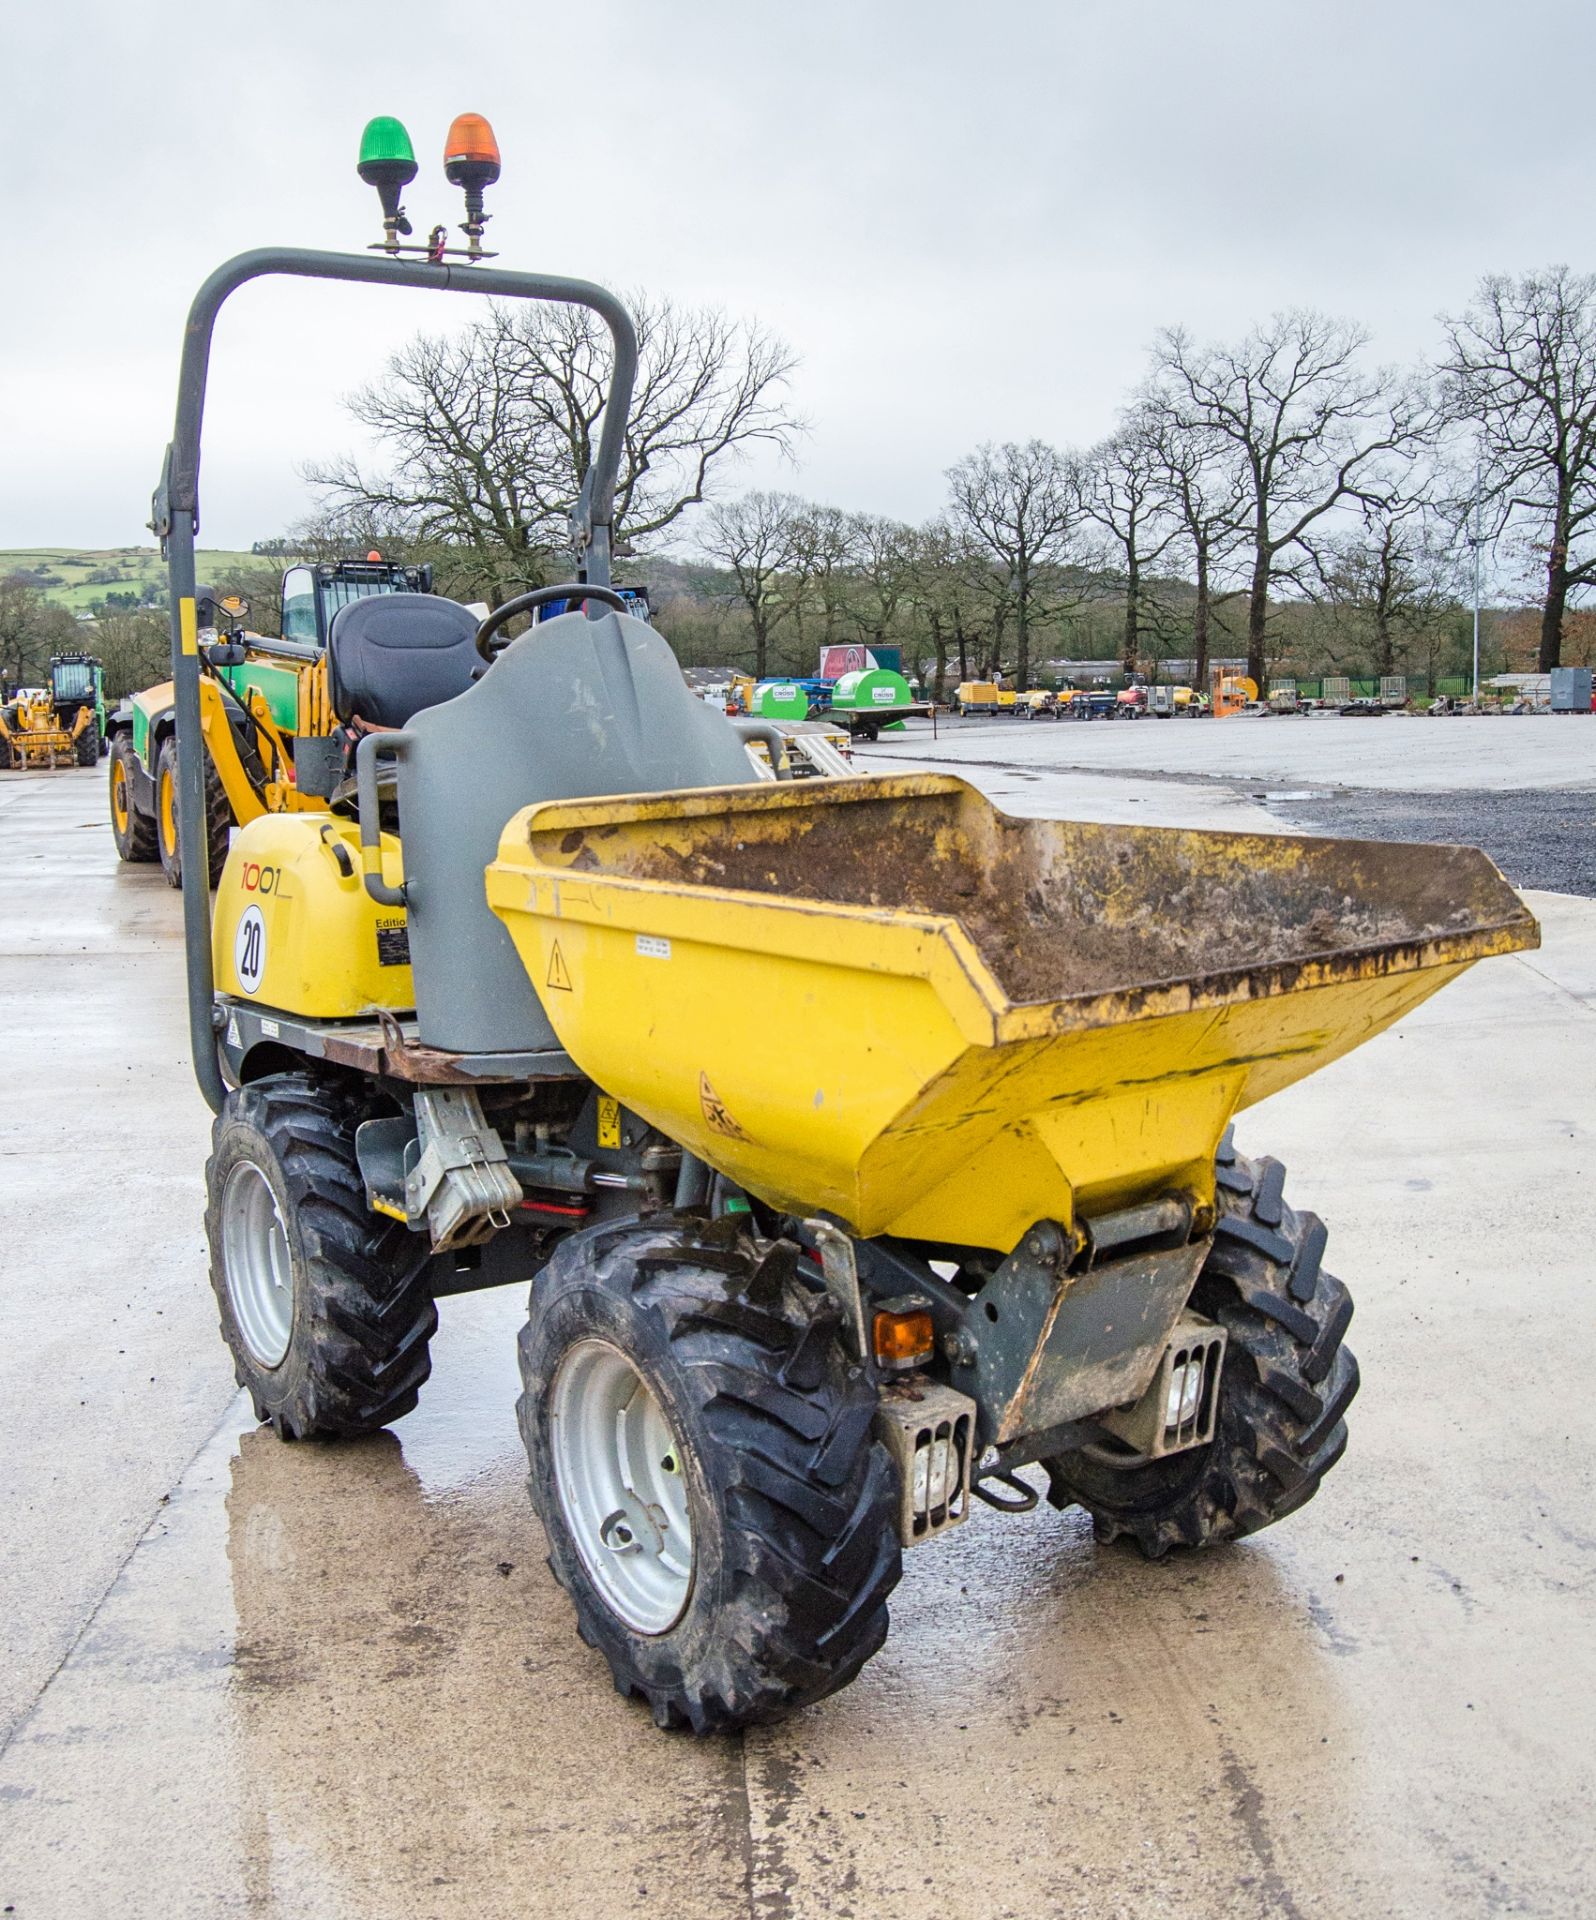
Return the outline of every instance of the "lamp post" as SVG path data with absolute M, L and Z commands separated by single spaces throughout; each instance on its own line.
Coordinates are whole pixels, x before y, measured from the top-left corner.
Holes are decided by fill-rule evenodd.
M 1473 652 L 1472 703 L 1478 709 L 1480 701 L 1480 616 L 1481 594 L 1481 490 L 1482 484 L 1481 465 L 1477 457 L 1473 509 L 1473 531 L 1470 541 L 1473 552 Z

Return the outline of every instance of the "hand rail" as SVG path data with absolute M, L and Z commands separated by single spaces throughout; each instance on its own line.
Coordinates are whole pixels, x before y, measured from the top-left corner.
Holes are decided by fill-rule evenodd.
M 396 761 L 414 737 L 406 731 L 370 732 L 360 739 L 356 752 L 356 792 L 364 887 L 370 897 L 381 905 L 406 906 L 408 895 L 403 878 L 397 888 L 386 883 L 382 871 L 378 758 L 388 752 Z

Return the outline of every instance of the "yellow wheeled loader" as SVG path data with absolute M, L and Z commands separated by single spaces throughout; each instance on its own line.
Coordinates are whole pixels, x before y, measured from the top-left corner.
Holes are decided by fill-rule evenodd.
M 431 592 L 431 567 L 406 568 L 370 551 L 364 560 L 293 564 L 283 574 L 279 637 L 265 637 L 243 627 L 244 603 L 200 588 L 196 596 L 196 653 L 200 666 L 200 725 L 206 748 L 204 838 L 210 881 L 219 878 L 234 827 L 271 812 L 323 807 L 341 779 L 353 739 L 335 717 L 327 683 L 326 646 L 331 625 L 343 608 L 376 594 Z M 128 863 L 159 861 L 170 886 L 180 887 L 182 864 L 175 796 L 177 759 L 174 685 L 170 680 L 133 693 L 109 716 L 109 814 L 118 857 Z
M 366 713 L 353 800 L 259 817 L 237 833 L 212 909 L 200 875 L 183 874 L 193 1063 L 215 1119 L 205 1215 L 222 1332 L 258 1416 L 289 1441 L 370 1433 L 416 1405 L 441 1296 L 481 1286 L 530 1283 L 519 1410 L 536 1510 L 580 1631 L 660 1724 L 704 1732 L 774 1718 L 847 1684 L 882 1643 L 904 1551 L 965 1525 L 978 1503 L 1026 1511 L 1039 1494 L 1017 1469 L 1041 1465 L 1050 1496 L 1155 1555 L 1235 1540 L 1300 1508 L 1342 1454 L 1358 1372 L 1344 1340 L 1352 1303 L 1324 1264 L 1325 1228 L 1287 1203 L 1280 1164 L 1234 1151 L 1233 1115 L 1379 1033 L 1479 959 L 1535 945 L 1535 921 L 1480 852 L 1017 819 L 946 776 L 761 781 L 746 754 L 748 727 L 693 698 L 666 642 L 608 587 L 614 491 L 637 355 L 623 305 L 596 285 L 406 254 L 388 226 L 379 258 L 278 251 L 241 255 L 207 280 L 188 319 L 175 431 L 154 516 L 171 568 L 181 807 L 197 833 L 202 799 L 192 559 L 204 368 L 217 312 L 234 291 L 266 273 L 574 304 L 601 316 L 615 344 L 602 436 L 572 519 L 581 577 L 477 618 L 449 602 L 393 594 L 343 616 L 329 646 L 341 709 Z M 362 164 L 396 204 L 409 146 L 380 122 Z M 508 623 L 555 595 L 573 606 L 510 640 Z M 741 1008 L 786 1044 L 749 1047 Z

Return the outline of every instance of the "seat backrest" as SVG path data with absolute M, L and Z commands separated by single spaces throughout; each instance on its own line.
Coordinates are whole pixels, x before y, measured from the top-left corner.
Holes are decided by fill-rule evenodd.
M 417 1012 L 423 1044 L 466 1053 L 537 1051 L 559 1046 L 537 992 L 504 926 L 487 906 L 484 876 L 506 824 L 519 809 L 536 801 L 747 783 L 757 778 L 738 730 L 690 692 L 668 641 L 643 620 L 605 611 L 592 620 L 572 611 L 537 625 L 508 645 L 478 684 L 460 698 L 418 714 L 398 755 L 398 795 Z
M 337 611 L 328 634 L 329 691 L 335 713 L 346 724 L 357 716 L 374 727 L 403 728 L 418 712 L 463 694 L 484 664 L 474 642 L 479 620 L 469 609 L 451 600 L 430 594 L 386 593 L 356 599 Z

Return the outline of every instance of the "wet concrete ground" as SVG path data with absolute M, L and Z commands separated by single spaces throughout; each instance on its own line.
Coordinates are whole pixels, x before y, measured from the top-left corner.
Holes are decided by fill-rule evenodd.
M 909 761 L 971 777 L 1011 812 L 1030 813 L 1082 809 L 1129 822 L 1197 824 L 1414 842 L 1454 842 L 1482 847 L 1515 885 L 1596 897 L 1596 716 L 1423 717 L 1391 715 L 1372 721 L 1326 716 L 1250 716 L 1226 722 L 1034 723 L 986 719 L 939 723 L 935 736 L 925 722 L 863 751 L 859 764 L 880 769 Z
M 1322 784 L 1421 791 L 1596 787 L 1596 714 L 1438 717 L 1392 713 L 1373 718 L 1347 719 L 1328 711 L 1285 716 L 1266 714 L 1234 716 L 1223 721 L 1144 717 L 1133 722 L 1026 722 L 1009 716 L 938 720 L 935 748 L 939 755 L 1050 769 L 1070 767 L 1124 775 L 1187 775 L 1200 779 L 1240 776 L 1277 785 Z M 905 733 L 883 736 L 881 748 L 909 747 L 930 737 L 930 724 L 911 720 Z
M 1156 1566 L 1095 1545 L 1080 1514 L 1004 1519 L 981 1508 L 960 1536 L 911 1554 L 887 1647 L 846 1694 L 778 1728 L 707 1743 L 659 1735 L 576 1638 L 522 1491 L 512 1339 L 524 1305 L 511 1291 L 445 1302 L 432 1382 L 395 1434 L 349 1447 L 284 1447 L 249 1422 L 215 1332 L 198 1228 L 205 1117 L 183 1059 L 177 901 L 154 871 L 117 871 L 94 773 L 0 777 L 0 1316 L 0 1712 L 0 1903 L 27 1920 L 112 1916 L 606 1916 L 642 1906 L 685 1916 L 1568 1915 L 1591 1910 L 1596 1778 L 1596 1502 L 1589 1473 L 1596 1087 L 1596 903 L 1538 894 L 1544 950 L 1480 967 L 1396 1030 L 1242 1119 L 1241 1144 L 1288 1160 L 1293 1198 L 1329 1220 L 1332 1261 L 1360 1300 L 1352 1337 L 1365 1369 L 1349 1455 L 1302 1514 L 1237 1549 Z M 1260 825 L 1262 807 L 1209 786 L 1057 776 L 1051 792 L 1080 812 Z

